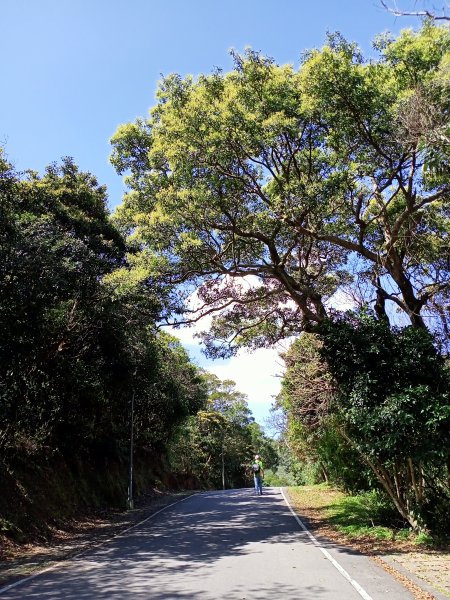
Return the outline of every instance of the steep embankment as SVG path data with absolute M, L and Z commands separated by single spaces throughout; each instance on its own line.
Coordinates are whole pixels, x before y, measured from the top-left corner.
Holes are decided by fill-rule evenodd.
M 57 454 L 30 459 L 16 459 L 6 464 L 0 462 L 0 557 L 8 546 L 8 541 L 21 543 L 51 538 L 57 528 L 70 527 L 71 520 L 89 515 L 124 509 L 126 504 L 128 480 L 128 466 L 126 460 L 112 459 L 101 456 L 89 456 L 68 460 Z M 190 489 L 195 487 L 195 482 L 171 473 L 161 456 L 148 452 L 136 456 L 134 470 L 134 490 L 135 496 L 148 493 L 155 489 L 162 490 Z

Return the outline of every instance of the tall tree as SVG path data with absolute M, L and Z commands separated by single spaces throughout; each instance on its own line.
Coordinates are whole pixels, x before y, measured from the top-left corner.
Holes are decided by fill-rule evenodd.
M 303 335 L 295 342 L 286 356 L 287 367 L 280 400 L 288 416 L 290 440 L 295 452 L 303 458 L 314 457 L 329 472 L 333 481 L 351 489 L 371 483 L 365 472 L 370 471 L 402 516 L 413 527 L 428 527 L 438 532 L 449 526 L 445 516 L 450 494 L 448 482 L 450 429 L 450 402 L 448 390 L 449 367 L 434 347 L 432 337 L 422 328 L 391 329 L 386 323 L 364 313 L 360 315 L 350 314 L 338 321 L 325 323 L 320 327 L 320 337 Z
M 342 423 L 335 418 L 339 406 L 336 402 L 338 384 L 331 374 L 326 360 L 321 354 L 325 341 L 316 334 L 303 333 L 292 344 L 288 351 L 281 355 L 286 367 L 283 377 L 281 391 L 277 398 L 276 406 L 281 408 L 286 418 L 282 438 L 293 456 L 304 466 L 312 465 L 322 480 L 329 481 L 347 490 L 358 491 L 367 487 L 367 477 L 359 456 L 354 449 L 349 447 L 340 430 Z
M 41 179 L 34 172 L 23 178 L 13 172 L 7 163 L 3 163 L 3 176 L 0 181 L 2 200 L 1 252 L 2 256 L 0 276 L 2 338 L 0 343 L 2 418 L 4 427 L 14 431 L 16 436 L 22 432 L 29 445 L 55 435 L 62 442 L 71 429 L 74 437 L 87 435 L 91 425 L 97 421 L 101 404 L 105 399 L 99 371 L 105 367 L 105 348 L 102 342 L 108 316 L 100 283 L 101 277 L 123 263 L 125 242 L 108 220 L 105 191 L 90 174 L 80 173 L 71 160 L 67 158 L 60 167 L 50 166 Z
M 365 61 L 356 46 L 333 34 L 324 48 L 306 53 L 298 71 L 289 65 L 281 66 L 259 53 L 234 54 L 235 68 L 229 73 L 216 72 L 193 79 L 172 75 L 160 82 L 158 100 L 149 117 L 120 127 L 113 138 L 112 162 L 120 173 L 128 171 L 130 191 L 116 213 L 116 221 L 140 243 L 151 260 L 153 276 L 167 285 L 180 312 L 192 318 L 213 311 L 221 311 L 205 340 L 211 353 L 224 355 L 238 345 L 261 346 L 303 330 L 310 330 L 333 313 L 332 300 L 337 290 L 356 282 L 367 285 L 366 300 L 372 302 L 379 315 L 386 317 L 386 301 L 402 311 L 414 326 L 424 327 L 424 313 L 438 297 L 446 299 L 450 288 L 448 244 L 449 152 L 448 136 L 450 31 L 427 24 L 417 33 L 405 31 L 396 39 L 378 39 L 379 61 Z M 195 306 L 187 301 L 196 287 L 200 301 Z

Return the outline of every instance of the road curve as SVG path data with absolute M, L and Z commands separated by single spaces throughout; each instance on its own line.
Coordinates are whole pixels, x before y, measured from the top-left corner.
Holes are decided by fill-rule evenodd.
M 27 579 L 12 587 L 0 589 L 0 598 L 7 600 L 107 600 L 328 600 L 408 600 L 414 598 L 409 592 L 368 558 L 330 544 L 320 545 L 300 527 L 278 488 L 268 488 L 263 496 L 256 496 L 248 489 L 207 492 L 192 496 L 167 508 L 104 544 L 39 575 Z

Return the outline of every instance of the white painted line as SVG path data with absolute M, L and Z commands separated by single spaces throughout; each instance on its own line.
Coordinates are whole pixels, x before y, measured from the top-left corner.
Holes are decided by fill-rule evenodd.
M 12 584 L 6 586 L 0 589 L 0 594 L 10 590 L 23 584 L 34 579 L 39 576 L 55 569 L 63 563 L 59 562 L 54 565 L 43 570 L 30 576 L 20 580 Z
M 350 583 L 364 600 L 374 600 L 348 573 L 329 553 L 317 540 L 304 524 L 292 508 L 287 499 L 282 488 L 279 488 L 282 495 L 290 511 L 302 529 L 313 543 L 325 556 L 333 565 Z
M 0 594 L 10 590 L 34 579 L 44 574 L 54 570 L 68 563 L 69 560 L 75 559 L 90 551 L 98 548 L 110 542 L 114 539 L 123 535 L 133 529 L 145 523 L 156 516 L 160 513 L 175 505 L 184 501 L 196 494 L 196 492 L 182 499 L 172 503 L 160 509 L 143 520 L 138 522 L 124 530 L 119 532 L 111 537 L 97 544 L 92 545 L 67 559 L 67 560 L 60 561 L 49 567 L 7 586 L 0 588 Z

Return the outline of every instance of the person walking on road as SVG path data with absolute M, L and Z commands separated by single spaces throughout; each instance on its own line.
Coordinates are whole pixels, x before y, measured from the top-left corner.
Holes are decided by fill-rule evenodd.
M 263 465 L 262 461 L 259 455 L 257 454 L 251 467 L 254 478 L 255 493 L 261 495 L 262 495 L 262 484 L 264 476 L 264 472 Z

